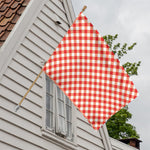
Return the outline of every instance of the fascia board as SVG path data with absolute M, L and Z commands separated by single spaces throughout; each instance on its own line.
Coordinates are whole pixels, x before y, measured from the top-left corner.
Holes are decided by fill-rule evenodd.
M 3 45 L 0 50 L 0 81 L 2 77 L 7 68 L 8 65 L 12 59 L 20 45 L 22 41 L 26 35 L 29 29 L 45 3 L 46 0 L 31 0 L 28 5 L 19 19 Z

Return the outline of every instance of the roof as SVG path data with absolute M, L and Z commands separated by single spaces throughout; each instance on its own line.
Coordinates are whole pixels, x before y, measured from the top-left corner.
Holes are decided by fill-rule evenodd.
M 126 139 L 121 139 L 118 141 L 126 142 L 130 142 L 128 141 L 133 140 L 137 142 L 142 142 L 142 141 L 136 138 L 128 138 Z
M 30 0 L 1 0 L 0 5 L 0 45 L 1 47 L 7 38 L 9 34 L 10 33 L 17 22 L 19 18 L 28 4 Z
M 126 144 L 130 144 L 129 145 L 134 147 L 140 149 L 140 142 L 142 142 L 142 141 L 136 138 L 128 138 L 126 139 L 122 139 L 118 140 Z

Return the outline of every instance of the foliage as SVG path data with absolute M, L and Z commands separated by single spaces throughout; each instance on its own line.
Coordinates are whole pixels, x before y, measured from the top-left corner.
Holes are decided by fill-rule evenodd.
M 133 118 L 132 117 L 132 114 L 128 111 L 128 107 L 126 106 L 123 108 L 114 115 L 108 120 L 106 124 L 107 126 L 108 132 L 110 136 L 116 139 L 130 138 L 132 137 L 139 138 L 139 136 L 136 131 L 135 127 L 129 123 L 127 123 L 129 119 Z M 136 44 L 137 43 L 134 43 L 131 45 L 129 47 L 127 43 L 122 44 L 124 45 L 119 44 L 121 43 L 113 44 L 116 39 L 118 38 L 118 34 L 117 34 L 113 36 L 112 35 L 108 35 L 103 37 L 105 41 L 112 50 L 118 59 L 120 59 L 130 51 L 133 50 L 133 49 Z M 138 75 L 138 67 L 140 66 L 141 62 L 139 61 L 137 62 L 132 63 L 130 62 L 126 62 L 123 66 L 124 68 L 128 74 L 130 76 L 134 75 Z
M 133 50 L 133 49 L 136 44 L 137 43 L 134 43 L 131 45 L 129 47 L 127 43 L 124 43 L 121 47 L 121 44 L 120 43 L 114 44 L 112 43 L 118 38 L 118 34 L 117 34 L 113 36 L 112 35 L 108 35 L 103 37 L 105 41 L 113 52 L 118 58 L 119 59 L 120 59 L 130 51 Z M 141 61 L 136 62 L 132 63 L 128 62 L 123 65 L 124 68 L 128 74 L 130 76 L 134 75 L 138 75 L 138 72 L 137 72 L 139 65 L 140 67 Z
M 129 123 L 126 122 L 130 119 L 131 119 L 132 115 L 128 110 L 128 108 L 126 105 L 124 108 L 119 111 L 108 120 L 106 126 L 107 124 L 107 128 L 110 136 L 116 139 L 130 138 L 134 137 L 135 138 L 139 138 L 139 136 L 136 131 L 135 127 Z

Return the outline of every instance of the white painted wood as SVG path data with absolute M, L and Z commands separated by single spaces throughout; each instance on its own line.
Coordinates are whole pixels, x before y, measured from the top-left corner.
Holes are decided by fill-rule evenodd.
M 55 32 L 63 37 L 66 33 L 68 28 L 69 28 L 66 24 L 66 29 L 64 26 L 63 28 L 63 23 L 60 25 L 59 26 L 55 24 L 55 23 L 52 17 L 49 17 L 48 14 L 47 14 L 42 11 L 41 12 L 38 17 L 38 19 L 46 25 L 49 27 L 47 28 L 53 28 L 51 29 L 55 30 Z M 38 21 L 36 18 L 35 23 L 36 25 L 37 23 L 36 22 Z
M 2 93 L 1 96 L 6 99 L 3 103 L 2 105 L 5 105 L 3 104 L 8 103 L 9 106 L 12 107 L 14 107 L 10 109 L 12 110 L 10 111 L 14 111 L 14 108 L 15 106 L 10 104 L 7 102 L 12 102 L 17 105 L 17 102 L 18 104 L 22 97 L 23 96 L 20 96 L 16 95 L 13 91 L 9 90 L 6 88 L 1 86 L 0 88 Z M 26 109 L 28 111 L 32 113 L 41 118 L 42 117 L 41 113 L 42 114 L 41 106 L 38 106 L 40 105 L 33 102 L 29 101 L 26 99 L 22 107 Z M 33 108 L 35 109 L 32 109 Z
M 8 79 L 9 78 L 19 84 L 20 84 L 27 89 L 29 88 L 33 81 L 29 81 L 29 80 L 23 77 L 16 72 L 12 69 L 8 68 L 5 73 L 5 75 Z M 38 94 L 36 95 L 42 96 L 42 94 L 41 87 L 40 87 L 36 85 L 34 85 L 34 87 L 32 89 L 33 92 L 36 93 Z
M 88 133 L 86 134 L 90 134 L 96 136 L 97 138 L 101 138 L 100 133 L 99 135 L 99 131 L 93 129 L 92 127 L 84 117 L 81 113 L 81 112 L 78 111 L 77 114 L 77 128 L 81 128 L 82 130 L 86 130 L 84 131 Z
M 83 147 L 80 145 L 78 145 L 78 150 L 87 150 L 87 148 Z
M 25 140 L 11 134 L 7 132 L 3 131 L 1 131 L 0 141 L 1 139 L 1 141 L 6 143 L 8 145 L 13 145 L 13 146 L 18 148 L 20 150 L 20 149 L 25 150 L 33 149 L 34 150 L 45 150 L 45 149 L 38 146 L 32 144 L 28 141 L 25 141 Z
M 63 0 L 64 8 L 65 6 L 66 13 L 69 23 L 70 27 L 74 21 L 75 18 L 73 14 L 75 14 L 71 11 L 74 9 L 68 8 L 72 6 L 71 1 L 68 2 L 67 0 Z
M 57 7 L 58 6 L 54 4 L 56 3 L 54 3 L 50 0 L 48 2 L 47 0 L 46 6 L 51 10 L 54 12 L 57 12 L 57 15 L 68 24 L 68 22 L 67 18 L 65 14 L 62 10 Z
M 41 47 L 31 39 L 30 39 L 26 37 L 23 42 L 22 45 L 37 55 L 38 55 L 39 58 L 41 58 L 41 62 L 43 60 L 47 61 L 45 60 L 49 60 L 47 59 L 49 58 L 51 53 L 53 52 L 54 48 L 50 47 L 48 51 L 47 52 L 44 48 L 43 50 L 43 47 Z
M 63 37 L 63 35 L 60 35 L 57 31 L 56 33 L 56 29 L 55 31 L 54 29 L 49 27 L 45 24 L 39 19 L 36 19 L 35 26 L 45 33 L 45 34 L 49 36 L 49 38 L 51 38 L 55 41 L 57 42 L 57 46 L 58 44 L 61 40 Z M 53 25 L 56 26 L 58 25 Z
M 77 129 L 77 137 L 78 135 L 77 139 L 79 137 L 87 141 L 92 143 L 93 145 L 97 145 L 99 147 L 103 148 L 103 144 L 101 138 L 97 137 L 93 134 L 87 133 L 86 130 L 85 130 L 78 128 Z
M 24 129 L 25 130 L 26 130 L 31 133 L 39 136 L 41 135 L 41 128 L 28 120 L 25 120 L 27 119 L 21 117 L 21 116 L 16 115 L 16 114 L 11 112 L 4 109 L 1 109 L 0 111 L 1 115 L 1 119 L 5 121 L 8 121 L 17 126 Z
M 49 47 L 51 46 L 55 48 L 58 46 L 59 42 L 56 40 L 55 39 L 55 38 L 50 35 L 52 34 L 49 35 L 45 32 L 41 31 L 44 29 L 41 29 L 38 27 L 34 25 L 33 25 L 31 29 L 30 29 L 34 35 L 35 35 L 39 38 L 41 38 L 41 40 L 45 42 Z
M 73 150 L 101 150 L 105 149 L 102 139 L 105 140 L 110 140 L 106 137 L 106 131 L 103 132 L 104 136 L 100 135 L 98 131 L 94 131 L 92 127 L 77 109 L 73 109 L 73 132 L 74 136 L 73 141 L 63 138 L 52 132 L 47 130 L 45 126 L 45 95 L 46 91 L 45 82 L 45 77 L 44 72 L 40 77 L 26 98 L 18 112 L 14 112 L 14 109 L 38 74 L 41 71 L 43 64 L 40 62 L 48 60 L 48 59 L 68 30 L 70 25 L 72 24 L 75 18 L 71 2 L 71 0 L 31 0 L 27 8 L 21 17 L 7 40 L 2 47 L 0 53 L 0 107 L 1 105 L 0 113 L 1 117 L 0 124 L 0 128 L 2 129 L 0 139 L 2 142 L 2 146 L 6 149 L 41 150 Z M 126 150 L 127 147 L 123 144 L 117 141 L 111 140 L 113 149 L 122 150 Z M 57 26 L 55 23 L 55 15 L 58 16 L 62 24 Z
M 14 60 L 12 60 L 11 64 L 9 65 L 9 69 L 10 68 L 23 77 L 31 81 L 32 81 L 36 78 L 37 74 L 33 73 L 33 72 L 22 65 Z M 42 80 L 40 77 L 35 84 L 36 85 L 42 88 L 43 84 Z
M 2 131 L 7 132 L 8 130 L 10 134 L 13 135 L 19 139 L 21 139 L 21 140 L 26 142 L 32 144 L 32 145 L 37 147 L 37 149 L 49 149 L 51 145 L 51 149 L 62 150 L 64 149 L 63 146 L 61 147 L 55 144 L 51 143 L 51 144 L 50 146 L 49 141 L 46 140 L 40 136 L 35 136 L 37 135 L 32 134 L 29 132 L 25 130 L 24 129 L 14 125 L 9 122 L 9 123 L 5 121 L 1 120 L 1 126 L 3 126 L 3 127 Z M 33 147 L 29 148 L 27 149 L 33 149 L 31 148 Z
M 26 92 L 28 88 L 23 87 L 21 86 L 17 83 L 5 76 L 3 76 L 3 78 L 1 82 L 2 85 L 11 91 L 17 94 L 18 95 L 23 96 Z M 27 100 L 28 98 L 32 103 L 32 100 L 35 104 L 39 101 L 40 103 L 41 99 L 41 96 L 36 93 L 35 94 L 32 90 L 27 96 Z M 7 98 L 8 95 L 9 97 L 9 92 L 8 94 L 7 92 L 5 96 L 2 92 L 2 96 L 3 95 Z
M 73 9 L 72 1 L 71 0 L 67 1 L 69 0 L 64 0 L 67 2 L 67 6 L 69 6 L 64 9 L 67 10 L 68 8 L 69 12 L 70 13 L 65 12 L 67 13 L 67 18 L 68 16 L 69 15 L 72 21 L 71 23 L 73 23 L 75 21 L 76 15 L 75 17 L 74 7 Z
M 15 147 L 13 145 L 10 145 L 8 143 L 0 142 L 0 147 L 2 150 L 23 150 L 23 149 L 19 149 L 19 148 Z M 1 133 L 1 132 L 0 132 Z M 1 135 L 1 134 L 0 135 Z
M 41 67 L 39 68 L 43 67 L 41 65 L 41 61 L 42 61 L 41 57 L 40 57 L 35 53 L 33 52 L 22 44 L 17 52 L 27 58 L 35 64 L 35 65 Z
M 45 7 L 43 7 L 42 11 L 47 17 L 53 21 L 54 21 L 54 24 L 56 19 L 55 15 L 55 11 L 49 8 L 50 5 L 45 5 Z M 67 21 L 67 19 L 58 18 L 61 20 L 61 25 L 58 26 L 62 27 L 65 31 L 66 29 L 67 27 L 68 29 L 68 25 L 69 25 Z M 66 14 L 62 15 L 65 16 L 65 15 Z M 49 15 L 50 14 L 52 15 Z
M 106 124 L 104 124 L 99 130 L 100 134 L 102 138 L 102 140 L 105 150 L 112 150 L 112 147 L 109 137 L 106 126 Z
M 53 144 L 54 142 L 57 146 L 57 144 L 62 146 L 64 149 L 69 150 L 77 150 L 77 145 L 74 143 L 68 140 L 64 139 L 60 137 L 55 134 L 51 133 L 47 131 L 42 131 L 42 133 L 43 137 L 44 137 L 52 141 L 53 141 Z
M 104 149 L 104 144 L 103 146 L 102 138 L 99 133 L 99 132 L 95 130 L 94 131 L 92 127 L 88 122 L 83 116 L 81 113 L 82 112 L 77 111 L 77 144 L 83 149 L 87 148 L 88 149 L 91 149 L 93 146 L 93 149 Z M 89 142 L 91 146 L 90 148 L 89 146 L 90 145 L 86 143 Z M 85 145 L 88 145 L 88 147 L 89 148 L 85 147 Z
M 61 1 L 59 0 L 51 0 L 51 2 L 53 2 L 60 10 L 61 8 L 61 12 L 62 10 L 65 14 L 65 10 L 63 6 Z
M 29 59 L 21 54 L 22 53 L 16 53 L 14 57 L 13 58 L 13 59 L 21 64 L 26 67 L 30 69 L 31 70 L 33 70 L 31 71 L 37 74 L 39 74 L 40 70 L 41 72 L 42 67 L 38 66 L 35 64 L 34 63 L 34 62 Z
M 79 146 L 81 146 L 81 147 L 86 149 L 87 150 L 104 150 L 104 148 L 102 148 L 99 146 L 92 143 L 84 138 L 78 137 L 77 140 Z
M 37 45 L 43 49 L 48 53 L 49 52 L 50 54 L 51 48 L 50 50 L 51 46 L 53 50 L 54 49 L 56 48 L 52 46 L 52 44 L 55 45 L 55 43 L 51 43 L 54 41 L 51 42 L 48 42 L 43 40 L 42 37 L 39 36 L 38 33 L 34 34 L 33 32 L 29 32 L 27 36 L 28 39 L 33 40 L 31 41 L 37 44 Z
M 1 103 L 0 101 L 1 106 L 1 110 L 2 109 L 9 111 L 9 112 L 21 117 L 26 120 L 28 120 L 28 121 L 33 123 L 37 126 L 41 127 L 42 126 L 41 117 L 34 113 L 30 110 L 26 109 L 25 106 L 20 107 L 23 108 L 19 110 L 18 113 L 15 113 L 14 109 L 16 105 L 16 104 L 2 97 L 0 97 L 1 99 Z
M 24 37 L 28 32 L 28 31 L 34 20 L 37 16 L 42 8 L 46 0 L 38 0 L 38 3 L 37 0 L 31 0 L 24 12 L 19 19 L 5 42 L 1 48 L 0 55 L 0 81 L 3 74 L 7 68 L 8 65 L 12 59 L 15 54 L 16 50 L 20 45 L 21 41 L 25 38 Z M 30 15 L 33 14 L 35 15 Z

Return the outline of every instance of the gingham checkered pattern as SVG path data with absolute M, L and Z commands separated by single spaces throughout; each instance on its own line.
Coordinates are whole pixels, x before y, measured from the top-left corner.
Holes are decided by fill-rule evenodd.
M 112 51 L 110 51 L 108 45 L 104 42 L 103 38 L 99 35 L 98 31 L 93 29 L 93 26 L 81 12 L 56 49 L 43 68 L 43 70 L 64 92 L 70 99 L 74 104 L 79 109 L 92 125 L 94 129 L 98 130 L 112 115 L 118 111 L 132 100 L 136 98 L 138 93 L 128 75 L 120 64 L 119 60 L 115 58 L 115 57 Z

